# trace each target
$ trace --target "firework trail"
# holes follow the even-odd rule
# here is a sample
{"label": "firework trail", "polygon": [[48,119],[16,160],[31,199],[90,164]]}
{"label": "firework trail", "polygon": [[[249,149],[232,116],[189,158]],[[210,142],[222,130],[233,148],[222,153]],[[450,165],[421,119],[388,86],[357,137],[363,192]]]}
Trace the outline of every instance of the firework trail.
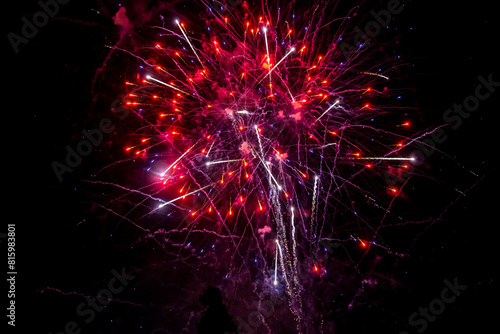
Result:
{"label": "firework trail", "polygon": [[[125,106],[133,112],[134,118],[114,141],[122,146],[124,170],[140,169],[141,177],[132,171],[124,181],[128,191],[109,201],[107,207],[126,202],[130,207],[124,216],[150,230],[161,229],[169,240],[164,247],[177,247],[178,258],[186,246],[196,242],[202,251],[219,239],[232,256],[217,264],[219,273],[236,281],[246,272],[255,279],[254,289],[261,296],[275,289],[283,289],[299,331],[307,327],[306,307],[308,276],[326,275],[326,264],[318,259],[323,250],[322,241],[326,237],[343,242],[355,241],[363,249],[369,242],[361,240],[355,233],[363,233],[366,241],[378,238],[372,223],[357,210],[354,199],[367,197],[376,211],[390,212],[382,203],[390,201],[395,192],[384,185],[381,176],[388,166],[404,169],[403,163],[413,158],[404,154],[411,126],[399,108],[391,106],[391,75],[396,67],[393,59],[377,58],[376,48],[367,48],[346,58],[339,45],[341,40],[349,36],[348,16],[353,14],[354,9],[339,17],[333,17],[337,4],[320,2],[298,11],[296,3],[269,4],[265,2],[252,6],[246,2],[221,10],[211,2],[202,2],[204,15],[166,17],[163,25],[142,28],[143,45],[139,47],[112,46],[115,52],[134,61],[133,71],[127,73]],[[102,178],[113,180],[116,162]],[[308,268],[300,264],[306,259],[312,259]],[[126,187],[116,183],[113,187],[122,190]]]}

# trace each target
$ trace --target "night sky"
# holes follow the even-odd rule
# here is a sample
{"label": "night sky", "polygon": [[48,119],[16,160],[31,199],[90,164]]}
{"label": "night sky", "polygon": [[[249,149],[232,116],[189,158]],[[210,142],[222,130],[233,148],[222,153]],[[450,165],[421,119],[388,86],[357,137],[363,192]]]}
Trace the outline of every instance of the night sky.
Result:
{"label": "night sky", "polygon": [[[93,187],[86,182],[123,152],[116,134],[105,136],[98,148],[60,182],[51,167],[52,161],[64,159],[66,145],[78,144],[82,130],[95,128],[104,117],[110,117],[110,106],[124,91],[123,83],[132,73],[131,59],[114,53],[108,60],[109,47],[120,40],[120,31],[112,19],[120,7],[136,8],[134,39],[139,42],[142,25],[159,18],[148,16],[161,1],[73,1],[63,5],[44,27],[15,53],[8,39],[4,36],[4,82],[3,107],[5,135],[3,142],[4,180],[7,184],[3,234],[7,223],[16,223],[16,251],[18,272],[16,290],[16,332],[60,333],[71,320],[84,333],[233,333],[239,324],[242,333],[250,333],[240,320],[249,321],[249,314],[257,309],[252,288],[250,277],[238,277],[240,285],[232,284],[223,269],[232,259],[226,240],[211,238],[204,248],[209,255],[186,257],[176,248],[159,249],[159,245],[126,220],[121,220],[101,205],[121,192],[104,187]],[[384,244],[390,251],[372,246],[358,263],[361,271],[369,273],[353,308],[348,306],[360,285],[360,277],[348,265],[309,281],[312,295],[327,297],[315,299],[315,314],[303,317],[310,322],[323,318],[325,333],[416,333],[452,333],[458,330],[485,333],[497,323],[498,275],[498,136],[500,89],[499,85],[456,130],[444,127],[447,138],[409,180],[401,199],[393,208],[394,215],[404,217],[387,221],[395,226],[384,230]],[[420,133],[442,126],[444,112],[475,92],[480,76],[500,82],[499,50],[500,22],[494,2],[477,0],[465,4],[453,1],[403,1],[405,8],[376,39],[382,54],[400,55],[397,83],[402,90],[400,103],[411,110],[412,127]],[[450,284],[456,281],[467,288],[424,328],[409,324],[410,315],[441,297],[446,281]],[[22,17],[31,17],[40,8],[35,0],[4,3],[4,34],[21,31]],[[286,301],[276,299],[273,312],[265,315],[271,333],[298,333]],[[166,22],[189,15],[199,16],[207,10],[189,1],[179,1],[164,7],[162,14]],[[101,310],[80,315],[76,309],[103,289],[109,289],[110,281],[115,283],[111,302]],[[362,23],[370,19],[370,10],[385,8],[387,1],[361,1],[358,18]],[[192,240],[180,238],[171,241],[203,245],[205,240],[196,234]],[[366,252],[350,245],[349,257],[358,259]],[[148,227],[153,231],[161,228],[161,218],[153,216]],[[126,184],[136,175],[114,175],[117,183]],[[122,134],[132,124],[115,119],[114,123]],[[344,260],[347,255],[333,251],[328,263]],[[253,326],[254,333],[268,333],[265,325]],[[355,1],[342,1],[341,9],[354,7]],[[314,323],[308,331],[317,334],[321,325]],[[116,206],[114,210],[125,216],[127,207]],[[406,254],[400,257],[392,256],[388,252]],[[5,238],[1,248],[6,258]]]}

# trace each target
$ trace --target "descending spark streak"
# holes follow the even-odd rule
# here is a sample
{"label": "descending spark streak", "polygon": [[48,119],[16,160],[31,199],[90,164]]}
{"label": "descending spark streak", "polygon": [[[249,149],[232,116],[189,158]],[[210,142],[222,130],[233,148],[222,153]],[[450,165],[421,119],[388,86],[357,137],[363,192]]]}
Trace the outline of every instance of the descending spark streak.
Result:
{"label": "descending spark streak", "polygon": [[[275,264],[275,270],[274,281],[274,285],[277,285],[277,278],[278,262],[278,247],[276,247]],[[279,246],[278,240],[276,240],[276,242]]]}
{"label": "descending spark streak", "polygon": [[259,130],[256,124],[254,127],[254,128],[256,132],[258,140],[260,151],[262,157],[264,156],[262,144],[260,137]]}
{"label": "descending spark streak", "polygon": [[277,239],[276,238],[276,243],[278,247],[279,251],[280,259],[280,263],[282,267],[283,272],[285,273],[285,269],[284,264],[283,255],[279,240]]}
{"label": "descending spark streak", "polygon": [[295,263],[296,264],[297,264],[296,253],[296,248],[295,233],[294,216],[294,209],[292,206],[291,210],[292,214],[291,216],[292,234],[291,239],[292,237],[293,247],[293,252]]}
{"label": "descending spark streak", "polygon": [[297,267],[299,262],[298,262],[296,246],[295,228],[294,219],[294,207],[291,207],[291,211],[292,213],[291,217],[292,233],[291,240],[292,238],[292,246],[293,262],[292,264],[295,275],[294,276],[295,287],[298,288],[299,286],[298,274],[298,270]]}
{"label": "descending spark streak", "polygon": [[315,212],[316,208],[316,198],[318,181],[319,177],[317,176],[316,175],[315,179],[313,191],[312,211],[311,214],[311,224],[310,239],[311,237],[311,240],[314,235],[315,216],[316,216]]}
{"label": "descending spark streak", "polygon": [[257,126],[253,127],[255,128],[257,134],[259,146],[260,148],[261,156],[257,155],[260,159],[265,169],[266,169],[269,174],[269,175],[275,183],[278,188],[278,190],[282,190],[282,188],[272,174],[267,164],[268,163],[264,161],[263,157],[264,155],[261,141],[258,128]]}

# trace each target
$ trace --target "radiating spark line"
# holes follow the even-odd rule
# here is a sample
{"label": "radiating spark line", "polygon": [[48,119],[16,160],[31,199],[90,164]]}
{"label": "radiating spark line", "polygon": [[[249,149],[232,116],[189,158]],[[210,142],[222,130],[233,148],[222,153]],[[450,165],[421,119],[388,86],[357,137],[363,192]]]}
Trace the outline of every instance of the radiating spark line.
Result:
{"label": "radiating spark line", "polygon": [[416,159],[413,157],[347,157],[348,160],[388,160],[407,161],[413,161]]}
{"label": "radiating spark line", "polygon": [[180,24],[178,20],[176,20],[176,22],[185,38],[186,42],[187,41],[191,48],[194,54],[200,63],[203,68],[205,68],[204,64],[203,64],[195,50],[188,37],[184,30]]}
{"label": "radiating spark line", "polygon": [[331,143],[318,147],[318,149],[323,149],[323,148],[335,145],[337,145],[337,143]]}
{"label": "radiating spark line", "polygon": [[159,80],[152,77],[152,76],[151,77],[150,75],[146,76],[147,81],[148,80],[152,80],[156,82],[161,84],[178,91],[189,95],[189,93],[176,87]]}
{"label": "radiating spark line", "polygon": [[383,78],[387,80],[389,80],[389,77],[385,76],[381,74],[370,72],[361,72],[361,74],[365,74],[369,75],[376,76]]}
{"label": "radiating spark line", "polygon": [[195,142],[195,144],[185,152],[175,161],[163,172],[159,175],[164,176],[172,166],[176,165],[178,161],[180,161],[196,144]]}
{"label": "radiating spark line", "polygon": [[232,160],[225,160],[209,162],[206,163],[207,166],[215,164],[217,164],[231,162],[236,162],[243,161],[243,159],[234,159]]}
{"label": "radiating spark line", "polygon": [[334,104],[333,104],[322,114],[312,123],[314,124],[316,122],[325,115],[328,111],[339,103],[339,100],[336,100]]}
{"label": "radiating spark line", "polygon": [[279,61],[275,65],[272,69],[269,70],[268,74],[265,75],[259,82],[259,83],[263,81],[267,76],[271,75],[272,71],[277,68],[280,63],[293,52],[295,51],[295,48],[293,46],[288,53]]}
{"label": "radiating spark line", "polygon": [[203,190],[211,186],[212,185],[208,185],[206,186],[201,188],[185,194],[169,201],[161,204],[156,208],[159,209],[166,205],[170,204],[182,198],[193,194]]}
{"label": "radiating spark line", "polygon": [[215,141],[213,141],[206,155],[206,157],[208,157],[211,150],[214,145]]}
{"label": "radiating spark line", "polygon": [[269,79],[270,83],[272,82],[271,75],[270,61],[269,50],[267,36],[267,28],[264,27],[263,29],[265,40],[266,50],[267,56],[267,60],[269,72]]}

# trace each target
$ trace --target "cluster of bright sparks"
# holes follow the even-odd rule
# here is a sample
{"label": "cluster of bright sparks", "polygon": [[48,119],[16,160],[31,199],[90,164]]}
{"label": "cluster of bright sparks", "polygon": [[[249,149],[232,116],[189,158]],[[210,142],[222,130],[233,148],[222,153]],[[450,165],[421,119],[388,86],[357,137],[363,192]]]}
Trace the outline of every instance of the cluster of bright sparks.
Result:
{"label": "cluster of bright sparks", "polygon": [[[347,191],[357,190],[375,203],[377,197],[365,189],[366,179],[385,171],[388,165],[407,170],[412,157],[403,154],[411,125],[404,117],[396,124],[387,123],[387,105],[376,104],[391,95],[384,86],[390,77],[375,64],[365,63],[358,58],[345,59],[337,43],[344,32],[328,33],[328,23],[315,16],[299,24],[287,14],[276,9],[276,16],[266,12],[260,16],[232,13],[225,15],[210,10],[211,19],[201,26],[176,20],[171,29],[155,26],[156,41],[133,53],[139,64],[139,71],[126,83],[128,90],[125,105],[135,114],[140,125],[126,139],[125,153],[131,159],[147,162],[147,182],[133,192],[142,194],[154,204],[149,205],[148,214],[160,214],[168,207],[182,217],[172,228],[210,231],[233,244],[236,257],[244,246],[257,248],[265,264],[262,268],[272,285],[284,285],[292,311],[300,320],[302,309],[300,260],[316,253],[324,230],[335,231],[335,223],[329,214]],[[373,241],[351,236],[363,249]],[[385,197],[393,196],[400,190],[386,186]],[[323,270],[320,263],[312,263],[312,274]],[[273,254],[269,254],[268,239],[274,241]]]}

